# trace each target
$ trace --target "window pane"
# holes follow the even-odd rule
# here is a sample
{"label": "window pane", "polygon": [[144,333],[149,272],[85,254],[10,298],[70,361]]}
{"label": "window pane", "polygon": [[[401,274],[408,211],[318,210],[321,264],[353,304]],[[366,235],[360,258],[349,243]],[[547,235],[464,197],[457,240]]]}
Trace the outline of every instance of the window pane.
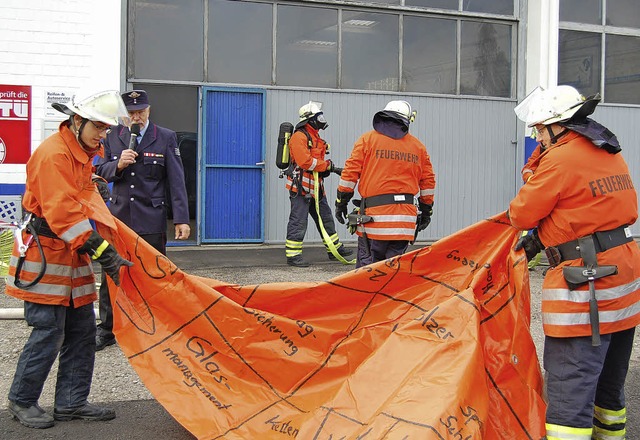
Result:
{"label": "window pane", "polygon": [[150,105],[150,120],[159,125],[175,131],[180,131],[197,132],[198,113],[198,88],[194,86],[181,86],[164,84],[160,85],[156,84],[142,84],[136,83],[131,85],[133,89],[142,89],[147,91]]}
{"label": "window pane", "polygon": [[452,94],[456,94],[456,21],[450,20],[405,16],[404,21],[403,64],[403,91],[410,91]]}
{"label": "window pane", "polygon": [[337,88],[337,10],[278,5],[278,12],[276,78],[276,85],[324,87]]}
{"label": "window pane", "polygon": [[342,41],[343,45],[342,66],[342,79],[341,88],[372,90],[386,90],[397,91],[399,86],[399,34],[398,15],[344,11],[342,25]]}
{"label": "window pane", "polygon": [[203,24],[203,4],[201,0],[136,0],[133,5],[135,20],[133,35],[133,63],[134,69],[133,76],[137,78],[172,80],[191,80],[202,81],[204,69],[203,60],[203,41],[204,37]]}
{"label": "window pane", "polygon": [[458,0],[405,0],[405,5],[410,6],[437,8],[452,10],[457,11],[459,8],[459,4]]}
{"label": "window pane", "polygon": [[400,0],[368,0],[372,3],[385,4],[394,5],[398,5],[400,4]]}
{"label": "window pane", "polygon": [[606,18],[607,24],[614,26],[640,28],[640,2],[637,0],[619,0],[613,1],[609,0],[607,3],[607,11]]}
{"label": "window pane", "polygon": [[606,102],[610,102],[640,104],[640,38],[634,37],[615,35],[606,35],[605,64],[605,97]]}
{"label": "window pane", "polygon": [[560,0],[559,20],[573,22],[591,24],[602,24],[601,7],[601,0]]}
{"label": "window pane", "polygon": [[461,94],[507,97],[511,97],[511,26],[485,22],[462,21],[461,38]]}
{"label": "window pane", "polygon": [[463,11],[489,13],[509,15],[514,15],[514,0],[465,0],[463,3]]}
{"label": "window pane", "polygon": [[220,0],[210,0],[209,15],[208,54],[208,81],[253,84],[271,84],[272,58],[272,4],[255,3]]}
{"label": "window pane", "polygon": [[590,95],[600,91],[601,59],[601,34],[577,31],[559,30],[559,52],[558,75],[558,84],[562,84],[574,86],[577,89],[584,95]]}

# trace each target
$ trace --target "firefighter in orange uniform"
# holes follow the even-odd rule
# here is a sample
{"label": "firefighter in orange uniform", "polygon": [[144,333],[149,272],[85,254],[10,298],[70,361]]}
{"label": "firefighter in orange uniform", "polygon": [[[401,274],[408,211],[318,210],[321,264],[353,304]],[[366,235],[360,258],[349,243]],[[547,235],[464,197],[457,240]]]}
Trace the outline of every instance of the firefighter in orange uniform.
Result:
{"label": "firefighter in orange uniform", "polygon": [[537,168],[510,204],[508,213],[514,227],[524,230],[537,227],[537,233],[526,236],[518,242],[516,249],[524,248],[528,259],[544,248],[551,266],[544,280],[542,298],[543,325],[545,334],[544,359],[548,405],[546,417],[547,440],[569,439],[579,440],[625,438],[626,406],[624,388],[636,326],[640,323],[640,250],[628,229],[638,218],[637,194],[615,135],[589,117],[600,100],[598,95],[585,99],[571,86],[557,86],[538,93],[529,106],[525,122],[537,131],[537,138],[545,149],[539,156]]}
{"label": "firefighter in orange uniform", "polygon": [[[289,192],[291,210],[287,227],[286,244],[286,256],[288,264],[295,267],[308,267],[309,263],[302,257],[303,240],[306,233],[309,214],[314,221],[319,232],[321,232],[320,221],[340,256],[346,259],[352,255],[353,251],[345,247],[340,241],[336,231],[331,210],[327,202],[323,181],[327,177],[332,173],[340,174],[341,170],[325,157],[328,152],[328,144],[319,136],[319,130],[327,129],[328,125],[324,114],[321,110],[322,103],[311,101],[299,108],[299,121],[289,141],[290,155],[290,166],[286,173],[287,177],[286,186]],[[325,243],[329,259],[336,259],[330,251],[327,243]],[[319,188],[315,188],[314,171],[318,173],[318,182]],[[319,212],[316,212],[315,197],[319,197]]]}
{"label": "firefighter in orange uniform", "polygon": [[[23,257],[15,244],[6,285],[6,293],[24,301],[25,320],[33,329],[21,353],[8,398],[8,412],[23,425],[33,428],[50,428],[57,421],[79,419],[96,421],[113,419],[116,415],[112,409],[88,403],[94,365],[96,328],[93,303],[97,298],[92,260],[101,264],[103,269],[118,285],[120,268],[131,263],[119,256],[114,247],[93,230],[90,219],[115,228],[115,222],[92,180],[92,159],[101,151],[101,143],[111,126],[118,124],[118,117],[128,115],[118,91],[108,91],[89,95],[80,100],[76,94],[68,104],[53,104],[55,109],[69,115],[69,119],[60,124],[59,131],[48,138],[36,149],[26,165],[27,178],[22,207],[32,216],[27,229],[21,235],[25,243],[34,238]],[[46,379],[56,359],[59,359],[53,417],[39,406],[38,401]]]}
{"label": "firefighter in orange uniform", "polygon": [[[390,101],[383,110],[375,114],[373,120],[373,130],[362,135],[355,144],[350,157],[345,163],[337,191],[336,218],[342,224],[346,223],[348,202],[353,197],[356,185],[362,198],[360,205],[360,218],[367,221],[357,225],[358,243],[356,267],[361,267],[368,264],[403,254],[418,232],[425,229],[431,221],[435,187],[435,174],[425,146],[415,137],[409,133],[409,126],[415,115],[407,101]],[[418,194],[420,213],[416,208],[414,200]]]}

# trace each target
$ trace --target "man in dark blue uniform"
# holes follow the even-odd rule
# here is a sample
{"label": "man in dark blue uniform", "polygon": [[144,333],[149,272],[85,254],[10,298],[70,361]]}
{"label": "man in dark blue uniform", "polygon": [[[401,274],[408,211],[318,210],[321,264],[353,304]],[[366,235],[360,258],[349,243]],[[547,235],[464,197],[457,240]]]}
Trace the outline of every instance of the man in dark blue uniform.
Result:
{"label": "man in dark blue uniform", "polygon": [[[150,107],[147,93],[143,90],[134,90],[121,94],[129,114],[130,122],[129,126],[119,125],[110,132],[104,142],[104,157],[97,164],[96,173],[109,182],[113,182],[113,189],[110,199],[110,211],[162,254],[166,254],[167,204],[167,194],[170,193],[176,240],[187,240],[190,234],[188,203],[183,166],[177,144],[177,137],[174,131],[159,126],[149,121]],[[103,276],[100,292],[100,316],[101,322],[98,326],[96,340],[96,351],[116,343],[112,330],[113,323],[112,308],[106,283]]]}

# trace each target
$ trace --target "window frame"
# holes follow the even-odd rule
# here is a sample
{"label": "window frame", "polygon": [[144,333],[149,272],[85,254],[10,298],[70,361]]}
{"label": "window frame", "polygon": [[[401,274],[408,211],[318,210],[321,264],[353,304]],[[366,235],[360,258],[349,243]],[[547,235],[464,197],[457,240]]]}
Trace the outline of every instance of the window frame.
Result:
{"label": "window frame", "polygon": [[[631,28],[607,25],[606,22],[606,3],[601,3],[602,10],[601,15],[601,24],[595,24],[580,23],[565,21],[559,21],[559,30],[588,32],[600,35],[600,45],[601,55],[600,66],[599,91],[603,103],[621,106],[640,106],[640,101],[636,104],[627,103],[611,102],[607,101],[607,97],[605,92],[606,80],[606,61],[607,57],[606,44],[606,35],[627,36],[640,38],[640,28]],[[558,51],[558,62],[560,58],[560,54]]]}
{"label": "window frame", "polygon": [[[209,9],[209,0],[203,0],[203,64],[202,81],[194,80],[176,81],[172,80],[143,78],[136,76],[133,50],[136,32],[135,23],[136,0],[129,0],[127,11],[126,68],[126,83],[165,83],[189,85],[216,85],[286,89],[312,89],[352,92],[354,91],[371,93],[382,92],[394,93],[403,92],[403,58],[404,16],[415,16],[436,19],[456,20],[456,67],[455,94],[415,91],[410,93],[428,96],[443,96],[470,97],[480,99],[514,99],[518,94],[518,67],[521,62],[519,52],[524,49],[518,40],[523,36],[520,24],[521,0],[513,0],[514,4],[513,15],[463,11],[464,0],[458,0],[458,10],[451,10],[405,5],[405,0],[400,0],[399,5],[379,3],[366,3],[356,0],[297,0],[293,1],[271,0],[239,0],[251,3],[265,3],[272,6],[272,27],[271,80],[269,84],[222,83],[209,81],[208,39],[210,34]],[[292,86],[277,85],[277,64],[278,8],[280,6],[302,6],[338,10],[338,55],[336,77],[336,87]],[[349,89],[343,88],[342,80],[343,58],[343,41],[342,18],[343,11],[359,11],[373,13],[384,13],[394,15],[398,18],[398,90],[381,90]],[[510,76],[511,84],[509,96],[479,95],[461,95],[461,36],[463,20],[471,20],[479,22],[489,22],[511,26]]]}

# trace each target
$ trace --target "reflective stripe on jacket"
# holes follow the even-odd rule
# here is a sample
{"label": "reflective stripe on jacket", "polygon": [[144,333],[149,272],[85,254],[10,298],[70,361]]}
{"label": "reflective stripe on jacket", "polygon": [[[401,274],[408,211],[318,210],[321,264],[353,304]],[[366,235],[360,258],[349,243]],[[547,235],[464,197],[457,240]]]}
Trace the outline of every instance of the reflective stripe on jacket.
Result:
{"label": "reflective stripe on jacket", "polygon": [[[6,280],[6,289],[7,293],[23,300],[41,304],[60,305],[70,306],[70,299],[73,298],[74,307],[79,307],[92,302],[97,298],[95,284],[95,276],[90,258],[86,255],[81,255],[71,249],[69,245],[62,240],[45,237],[39,237],[45,253],[46,263],[46,273],[39,282],[27,290],[21,290],[15,286],[15,276],[18,259],[16,248],[11,258],[9,273]],[[36,246],[32,244],[29,248],[19,276],[20,280],[24,285],[35,279],[41,268],[40,256]],[[24,232],[23,241],[29,236]]]}
{"label": "reflective stripe on jacket", "polygon": [[[637,196],[622,154],[613,155],[595,147],[588,139],[574,132],[570,132],[540,155],[538,168],[510,204],[509,211],[512,224],[519,229],[526,230],[537,226],[540,239],[545,246],[554,246],[602,231],[614,229],[625,224],[633,224],[638,216]],[[595,285],[600,317],[600,333],[605,334],[624,330],[640,324],[640,250],[634,241],[597,254],[598,265],[616,265],[619,273],[596,280]],[[562,266],[583,266],[582,258],[563,262],[557,267],[549,270],[544,278],[542,308],[544,329],[546,336],[559,337],[590,336],[591,332],[589,321],[588,284],[584,284],[574,291],[569,289],[562,273]]]}
{"label": "reflective stripe on jacket", "polygon": [[[327,144],[319,135],[318,131],[307,124],[303,128],[310,135],[313,147],[309,148],[307,137],[301,130],[294,132],[289,142],[290,154],[291,162],[293,162],[299,167],[300,171],[299,179],[304,193],[314,194],[315,188],[313,173],[315,171],[320,173],[326,171],[329,165],[329,161],[325,159],[327,151]],[[292,176],[287,176],[286,185],[287,189],[294,192],[298,192],[298,186],[293,180]],[[322,187],[323,178],[319,176],[319,185]]]}
{"label": "reflective stripe on jacket", "polygon": [[[15,288],[14,280],[19,254],[15,245],[10,264],[6,293],[15,297],[35,303],[69,305],[72,295],[74,307],[85,305],[97,299],[91,262],[86,255],[76,253],[92,232],[90,218],[115,229],[113,218],[91,179],[93,171],[92,156],[82,149],[73,133],[68,127],[68,121],[63,121],[58,132],[50,136],[34,151],[26,166],[27,178],[23,204],[25,210],[45,219],[49,227],[60,239],[40,237],[47,264],[45,275],[39,283],[27,290]],[[35,278],[40,267],[40,256],[34,241],[29,248],[20,275],[20,280],[25,283]],[[23,239],[28,237],[24,232]]]}
{"label": "reflective stripe on jacket", "polygon": [[[415,137],[409,133],[400,139],[393,139],[373,130],[366,133],[358,139],[349,158],[346,162],[337,191],[346,192],[353,192],[356,185],[361,196],[365,198],[386,194],[416,194],[422,203],[433,204],[435,189],[435,175],[425,146]],[[373,221],[359,227],[358,234],[362,235],[363,227],[370,239],[385,240],[413,240],[416,226],[417,210],[414,204],[394,204],[365,208],[365,213],[373,218]]]}

